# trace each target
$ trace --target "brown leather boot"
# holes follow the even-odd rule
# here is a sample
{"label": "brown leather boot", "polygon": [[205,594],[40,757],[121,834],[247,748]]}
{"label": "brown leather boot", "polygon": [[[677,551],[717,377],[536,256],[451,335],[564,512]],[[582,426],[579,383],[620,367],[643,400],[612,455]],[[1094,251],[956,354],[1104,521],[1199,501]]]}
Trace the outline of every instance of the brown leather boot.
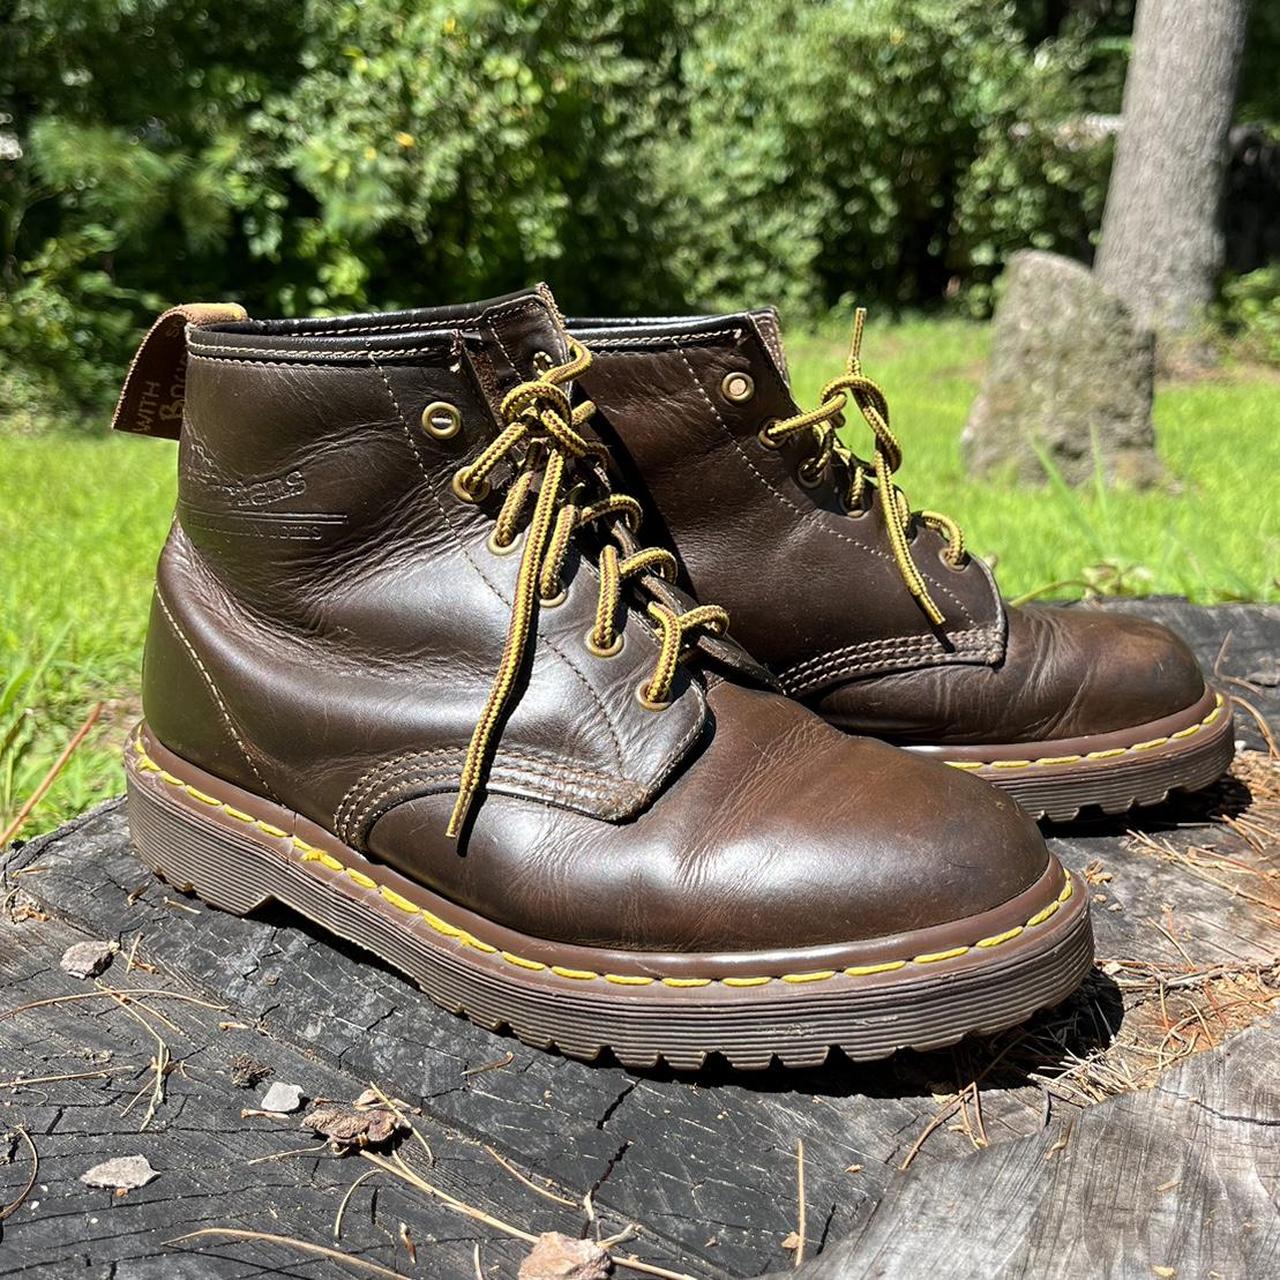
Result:
{"label": "brown leather boot", "polygon": [[[639,490],[647,490],[695,594],[728,608],[736,638],[775,672],[783,689],[844,730],[884,738],[1001,786],[1035,815],[1067,820],[1092,804],[1110,813],[1161,800],[1173,789],[1202,787],[1224,773],[1233,755],[1232,722],[1222,695],[1207,685],[1190,650],[1168,630],[1146,621],[1083,609],[1012,607],[1002,601],[988,567],[967,552],[955,522],[934,512],[911,513],[894,479],[902,457],[882,390],[863,375],[859,358],[860,312],[848,366],[825,387],[818,408],[803,413],[792,398],[774,311],[721,316],[630,321],[576,320],[570,328],[596,355],[582,382],[621,445]],[[870,427],[875,448],[869,463],[852,454],[835,433],[852,410],[851,424]]]}
{"label": "brown leather boot", "polygon": [[121,429],[180,436],[178,512],[161,558],[144,671],[145,720],[127,752],[130,822],[142,858],[167,878],[237,913],[275,899],[403,969],[438,1003],[533,1043],[587,1058],[610,1046],[625,1063],[695,1067],[714,1051],[740,1066],[819,1063],[833,1044],[862,1059],[1006,1026],[1073,991],[1092,959],[1086,897],[1013,802],[959,772],[835,730],[768,687],[768,675],[724,636],[725,613],[677,590],[673,557],[638,542],[639,504],[612,489],[585,405],[570,409],[569,387],[589,358],[567,340],[548,294],[533,290],[486,304],[397,315],[262,323],[220,307],[168,312],[141,347],[117,411]]}

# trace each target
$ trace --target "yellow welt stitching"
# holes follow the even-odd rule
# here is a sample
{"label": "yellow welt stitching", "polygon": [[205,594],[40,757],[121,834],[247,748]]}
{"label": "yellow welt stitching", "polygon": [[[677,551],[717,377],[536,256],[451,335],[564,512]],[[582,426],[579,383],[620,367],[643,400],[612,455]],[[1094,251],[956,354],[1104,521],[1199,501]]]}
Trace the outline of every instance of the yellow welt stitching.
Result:
{"label": "yellow welt stitching", "polygon": [[[139,758],[138,768],[148,772],[157,772],[164,781],[205,804],[216,805],[234,819],[251,825],[274,838],[287,838],[302,855],[302,862],[317,862],[330,871],[346,874],[353,882],[366,888],[375,888],[388,903],[407,914],[420,914],[429,927],[438,933],[485,954],[499,955],[506,963],[532,971],[545,971],[549,966],[499,949],[431,913],[328,853],[275,826],[217,800],[160,767],[146,753],[139,740],[133,746]],[[684,978],[670,977],[658,979],[640,975],[602,974],[552,965],[549,971],[561,977],[584,982],[600,978],[618,985],[651,985],[657,981],[672,988],[702,988],[717,982],[729,987],[751,987],[767,985],[776,980],[797,985],[836,978],[837,970],[825,970],[782,975],[780,979],[770,977]],[[973,947],[963,946],[901,960],[845,968],[838,973],[854,978],[896,971],[910,963],[930,964],[965,955]],[[1022,925],[984,939],[973,946],[988,949],[1012,940],[1027,929],[1048,920],[1074,893],[1073,883],[1069,875],[1055,900]],[[948,762],[960,768],[983,767],[966,762]],[[1030,762],[999,762],[1008,768]],[[1125,749],[1092,755],[1124,754]]]}
{"label": "yellow welt stitching", "polygon": [[1038,925],[1046,921],[1059,910],[1060,904],[1056,899],[1055,901],[1032,917],[1027,923],[1029,927]]}
{"label": "yellow welt stitching", "polygon": [[800,973],[784,974],[781,979],[784,983],[799,984],[827,980],[835,976],[836,970],[817,971]]}
{"label": "yellow welt stitching", "polygon": [[866,976],[898,970],[906,966],[907,961],[900,960],[871,965],[847,967],[843,971],[845,975],[852,977]]}
{"label": "yellow welt stitching", "polygon": [[953,767],[967,770],[987,768],[992,769],[1009,769],[1029,767],[1047,767],[1077,763],[1083,760],[1094,761],[1112,759],[1132,753],[1150,750],[1176,740],[1185,740],[1213,723],[1221,713],[1224,703],[1223,695],[1215,694],[1215,707],[1200,722],[1166,736],[1124,747],[1093,751],[1083,754],[1038,758],[1027,760],[966,761],[950,760],[943,762]]}
{"label": "yellow welt stitching", "polygon": [[424,909],[422,914],[424,919],[432,929],[447,937],[459,938],[463,935],[463,931],[449,924],[432,913]]}
{"label": "yellow welt stitching", "polygon": [[378,892],[389,904],[404,912],[417,915],[421,910],[416,904],[383,885],[378,885]]}
{"label": "yellow welt stitching", "polygon": [[938,952],[913,956],[913,962],[919,964],[930,964],[958,957],[965,954],[971,949],[967,946],[961,946]]}
{"label": "yellow welt stitching", "polygon": [[985,938],[976,942],[975,947],[985,949],[1002,944],[1015,938],[1025,931],[1023,926],[1017,926],[1002,933]]}

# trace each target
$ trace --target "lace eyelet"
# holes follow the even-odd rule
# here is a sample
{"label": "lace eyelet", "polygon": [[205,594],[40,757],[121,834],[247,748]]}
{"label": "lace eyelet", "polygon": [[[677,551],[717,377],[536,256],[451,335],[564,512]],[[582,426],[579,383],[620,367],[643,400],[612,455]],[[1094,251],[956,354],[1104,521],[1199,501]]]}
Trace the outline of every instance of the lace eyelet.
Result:
{"label": "lace eyelet", "polygon": [[943,566],[950,572],[962,575],[968,566],[970,559],[967,553],[963,553],[958,563],[953,561],[947,553],[947,547],[939,551],[938,557]]}
{"label": "lace eyelet", "polygon": [[568,589],[563,586],[558,593],[550,597],[539,597],[539,606],[543,609],[555,609],[564,604],[568,597]]}
{"label": "lace eyelet", "polygon": [[815,489],[821,484],[825,468],[811,468],[803,462],[797,469],[796,476],[797,481],[804,489]]}
{"label": "lace eyelet", "polygon": [[424,430],[435,439],[446,440],[453,438],[461,431],[462,423],[461,412],[457,406],[445,401],[438,401],[428,404],[422,411],[421,420]]}
{"label": "lace eyelet", "polygon": [[782,448],[782,441],[775,439],[768,434],[771,427],[776,424],[777,419],[770,419],[763,424],[757,434],[757,439],[761,446],[770,451],[776,451]]}
{"label": "lace eyelet", "polygon": [[600,648],[594,643],[591,629],[585,635],[585,644],[588,651],[594,656],[601,659],[607,659],[615,657],[622,652],[625,644],[625,638],[622,632],[617,634],[613,643],[606,648]]}
{"label": "lace eyelet", "polygon": [[738,404],[747,402],[753,397],[755,388],[753,377],[744,371],[734,370],[725,375],[720,386],[721,393],[726,400],[732,403]]}
{"label": "lace eyelet", "polygon": [[497,540],[497,526],[490,533],[486,543],[488,550],[495,556],[505,557],[513,554],[521,547],[525,534],[524,530],[520,531],[507,543],[502,543]]}
{"label": "lace eyelet", "polygon": [[479,488],[474,491],[466,486],[465,475],[468,468],[464,467],[454,473],[451,483],[451,487],[454,494],[459,500],[469,505],[474,505],[483,501],[488,495],[490,491],[490,486],[487,479],[481,481]]}
{"label": "lace eyelet", "polygon": [[658,712],[664,711],[672,705],[670,700],[663,702],[656,702],[650,699],[647,692],[649,681],[646,679],[639,682],[635,688],[635,698],[638,704],[647,711]]}

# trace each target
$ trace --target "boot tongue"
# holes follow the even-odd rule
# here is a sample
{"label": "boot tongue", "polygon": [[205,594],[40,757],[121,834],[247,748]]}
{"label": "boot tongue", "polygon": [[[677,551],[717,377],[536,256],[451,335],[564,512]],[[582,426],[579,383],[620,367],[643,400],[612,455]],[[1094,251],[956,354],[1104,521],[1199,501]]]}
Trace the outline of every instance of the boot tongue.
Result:
{"label": "boot tongue", "polygon": [[495,301],[479,317],[480,329],[492,342],[494,348],[490,355],[493,370],[503,388],[536,377],[548,358],[553,366],[563,364],[569,359],[568,339],[561,314],[548,287],[544,283]]}

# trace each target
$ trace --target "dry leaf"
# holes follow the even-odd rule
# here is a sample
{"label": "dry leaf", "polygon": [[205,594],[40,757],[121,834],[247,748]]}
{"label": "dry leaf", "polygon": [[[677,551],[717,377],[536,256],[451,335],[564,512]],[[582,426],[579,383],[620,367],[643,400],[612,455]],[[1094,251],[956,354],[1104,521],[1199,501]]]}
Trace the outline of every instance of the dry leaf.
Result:
{"label": "dry leaf", "polygon": [[232,1058],[230,1062],[232,1083],[239,1088],[253,1088],[272,1074],[272,1068],[246,1054],[242,1053]]}
{"label": "dry leaf", "polygon": [[152,1168],[144,1155],[115,1158],[95,1166],[80,1176],[80,1181],[88,1186],[115,1189],[118,1193],[142,1187],[158,1176],[158,1172]]}
{"label": "dry leaf", "polygon": [[799,1236],[796,1232],[790,1232],[782,1242],[782,1248],[789,1251],[796,1251],[801,1245],[801,1240]]}
{"label": "dry leaf", "polygon": [[532,1250],[521,1263],[518,1273],[518,1280],[604,1280],[612,1272],[612,1261],[607,1251],[593,1241],[573,1238],[558,1232],[546,1232],[540,1235]]}
{"label": "dry leaf", "polygon": [[330,1139],[336,1147],[381,1146],[406,1127],[393,1112],[384,1108],[371,1108],[359,1111],[343,1106],[336,1105],[318,1109],[303,1118],[302,1126]]}

